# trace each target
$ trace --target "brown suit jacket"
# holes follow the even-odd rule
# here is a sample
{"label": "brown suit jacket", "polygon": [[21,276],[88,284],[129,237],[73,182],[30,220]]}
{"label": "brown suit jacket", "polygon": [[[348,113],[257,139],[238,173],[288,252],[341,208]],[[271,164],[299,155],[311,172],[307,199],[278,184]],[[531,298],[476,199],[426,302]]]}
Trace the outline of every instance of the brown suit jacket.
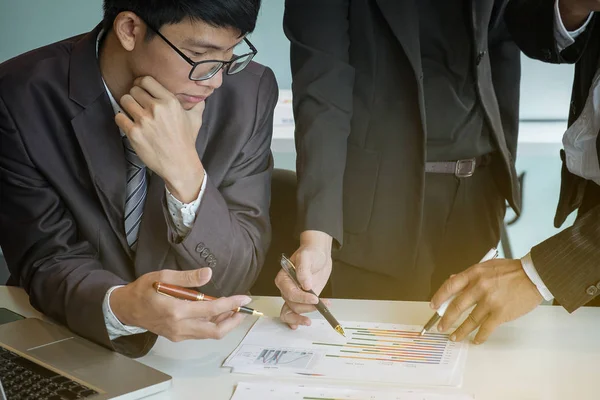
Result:
{"label": "brown suit jacket", "polygon": [[[569,172],[564,162],[564,152],[560,151],[563,161],[560,197],[555,219],[555,226],[560,228],[568,215],[579,209],[577,221],[572,226],[534,247],[531,252],[532,260],[542,279],[558,302],[570,312],[592,301],[600,291],[600,197],[597,185]],[[511,0],[507,10],[507,19],[511,21],[512,35],[523,51],[530,57],[553,63],[576,63],[571,105],[569,116],[569,126],[577,119],[584,107],[594,76],[599,69],[600,49],[600,27],[596,16],[592,19],[592,23],[573,45],[559,53],[554,37],[554,8],[555,0]],[[600,135],[596,145],[600,152]]]}
{"label": "brown suit jacket", "polygon": [[124,210],[126,187],[126,167],[122,143],[111,105],[103,84],[95,52],[98,27],[92,32],[35,50],[0,65],[0,241],[14,282],[27,290],[33,306],[49,316],[65,324],[76,333],[131,356],[141,356],[150,349],[156,338],[153,334],[136,335],[109,341],[100,304],[110,286],[127,283],[146,273],[162,269],[187,270],[211,266],[213,271],[213,281],[202,290],[217,297],[243,293],[251,287],[261,268],[270,239],[268,212],[270,195],[272,118],[278,94],[276,81],[271,69],[253,63],[238,75],[224,77],[223,86],[208,99],[196,147],[208,175],[207,187],[192,230],[185,239],[179,242],[166,208],[164,182],[155,173],[150,180],[136,257],[129,251],[124,230]]}

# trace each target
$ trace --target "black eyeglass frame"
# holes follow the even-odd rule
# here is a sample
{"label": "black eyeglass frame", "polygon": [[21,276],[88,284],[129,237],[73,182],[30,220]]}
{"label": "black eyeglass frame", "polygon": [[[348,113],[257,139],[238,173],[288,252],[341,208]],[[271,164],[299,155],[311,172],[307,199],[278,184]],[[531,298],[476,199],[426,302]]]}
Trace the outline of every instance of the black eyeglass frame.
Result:
{"label": "black eyeglass frame", "polygon": [[[152,27],[150,24],[146,23],[146,25],[177,53],[189,64],[192,66],[188,78],[193,81],[201,81],[208,80],[215,76],[220,70],[226,67],[225,72],[229,75],[233,75],[240,72],[247,67],[247,66],[256,55],[258,51],[250,41],[245,36],[244,39],[245,43],[249,46],[251,52],[235,57],[228,61],[220,60],[205,60],[197,62],[194,61],[187,56],[171,42],[158,30]],[[201,78],[193,78],[192,76],[195,70],[198,65],[206,64],[208,63],[220,63],[221,65],[208,75]],[[230,73],[230,67],[235,61],[250,56],[250,57],[242,69],[232,73]]]}

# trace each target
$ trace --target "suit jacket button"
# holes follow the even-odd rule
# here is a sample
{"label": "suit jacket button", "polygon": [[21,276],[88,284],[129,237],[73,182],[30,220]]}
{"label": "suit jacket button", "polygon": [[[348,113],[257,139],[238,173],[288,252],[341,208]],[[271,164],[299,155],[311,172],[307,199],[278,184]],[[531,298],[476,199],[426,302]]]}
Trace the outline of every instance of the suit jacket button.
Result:
{"label": "suit jacket button", "polygon": [[209,266],[210,268],[214,268],[215,267],[217,263],[216,260],[213,260],[209,262]]}
{"label": "suit jacket button", "polygon": [[216,261],[216,260],[213,254],[210,254],[206,259],[206,261],[210,263],[210,262],[215,261]]}
{"label": "suit jacket button", "polygon": [[479,66],[481,62],[487,53],[487,51],[485,50],[480,52],[479,52],[476,58],[476,65]]}
{"label": "suit jacket button", "polygon": [[593,296],[597,294],[598,290],[596,286],[592,285],[593,286],[588,287],[586,291],[587,294],[591,296]]}
{"label": "suit jacket button", "polygon": [[196,247],[195,251],[198,253],[200,253],[204,250],[205,250],[206,247],[204,243],[199,243]]}
{"label": "suit jacket button", "polygon": [[600,292],[600,282],[598,282],[596,286],[596,287]]}
{"label": "suit jacket button", "polygon": [[206,248],[201,252],[201,256],[206,259],[210,254],[210,252],[208,248]]}

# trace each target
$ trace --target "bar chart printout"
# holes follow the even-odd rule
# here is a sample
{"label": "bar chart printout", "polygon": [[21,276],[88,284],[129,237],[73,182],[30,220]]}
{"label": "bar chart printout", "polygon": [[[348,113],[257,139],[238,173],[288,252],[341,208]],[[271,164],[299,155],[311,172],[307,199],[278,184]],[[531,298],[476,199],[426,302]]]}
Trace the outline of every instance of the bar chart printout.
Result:
{"label": "bar chart printout", "polygon": [[419,337],[420,326],[359,322],[341,322],[347,337],[339,336],[324,320],[315,319],[310,327],[300,327],[294,332],[277,319],[261,318],[252,328],[242,342],[222,365],[233,368],[233,372],[264,375],[280,375],[322,377],[333,379],[347,379],[356,381],[396,383],[413,385],[460,386],[466,362],[467,344],[450,342],[447,335],[432,332]]}
{"label": "bar chart printout", "polygon": [[363,389],[342,387],[305,385],[293,384],[285,384],[262,382],[242,382],[238,384],[232,400],[473,400],[473,397],[460,393],[399,389]]}

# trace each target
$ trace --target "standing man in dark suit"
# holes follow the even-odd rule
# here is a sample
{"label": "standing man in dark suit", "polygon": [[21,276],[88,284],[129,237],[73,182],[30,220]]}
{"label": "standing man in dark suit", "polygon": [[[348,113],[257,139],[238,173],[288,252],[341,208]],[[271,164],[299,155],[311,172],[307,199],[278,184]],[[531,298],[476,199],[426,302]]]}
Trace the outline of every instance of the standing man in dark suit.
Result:
{"label": "standing man in dark suit", "polygon": [[578,213],[575,224],[534,247],[522,260],[497,260],[474,266],[448,280],[439,290],[432,300],[432,306],[437,307],[451,295],[458,294],[440,322],[442,330],[448,330],[463,312],[475,306],[466,320],[453,334],[455,340],[461,340],[479,327],[474,343],[483,343],[501,323],[515,319],[531,311],[544,300],[553,300],[571,313],[585,304],[599,306],[600,280],[600,160],[600,112],[598,105],[600,98],[600,29],[595,12],[600,10],[600,0],[512,0],[506,12],[513,36],[527,56],[551,63],[576,63],[568,128],[563,137],[561,188],[554,226],[560,227],[568,215],[577,209]]}
{"label": "standing man in dark suit", "polygon": [[[44,47],[3,63],[0,68],[0,239],[14,283],[25,287],[35,307],[85,337],[134,357],[146,353],[160,334],[172,340],[219,338],[239,324],[241,315],[230,312],[250,300],[245,294],[260,270],[270,238],[268,214],[272,159],[270,150],[273,111],[278,91],[272,71],[250,61],[257,51],[244,36],[254,29],[261,0],[199,1],[104,0],[105,21],[89,33]],[[156,281],[191,287],[203,286],[202,292],[218,296],[234,296],[210,302],[185,302],[157,294],[151,286]]]}
{"label": "standing man in dark suit", "polygon": [[[498,240],[507,200],[518,213],[520,196],[514,165],[517,141],[520,68],[520,53],[505,29],[503,14],[507,1],[479,0],[441,1],[423,0],[327,0],[286,0],[284,27],[291,44],[298,174],[299,225],[301,246],[293,256],[303,287],[319,293],[330,278],[333,297],[383,299],[424,300],[450,275],[479,260]],[[293,325],[310,323],[298,313],[310,310],[314,297],[296,289],[284,273],[275,280],[287,302],[282,311],[283,320]]]}

